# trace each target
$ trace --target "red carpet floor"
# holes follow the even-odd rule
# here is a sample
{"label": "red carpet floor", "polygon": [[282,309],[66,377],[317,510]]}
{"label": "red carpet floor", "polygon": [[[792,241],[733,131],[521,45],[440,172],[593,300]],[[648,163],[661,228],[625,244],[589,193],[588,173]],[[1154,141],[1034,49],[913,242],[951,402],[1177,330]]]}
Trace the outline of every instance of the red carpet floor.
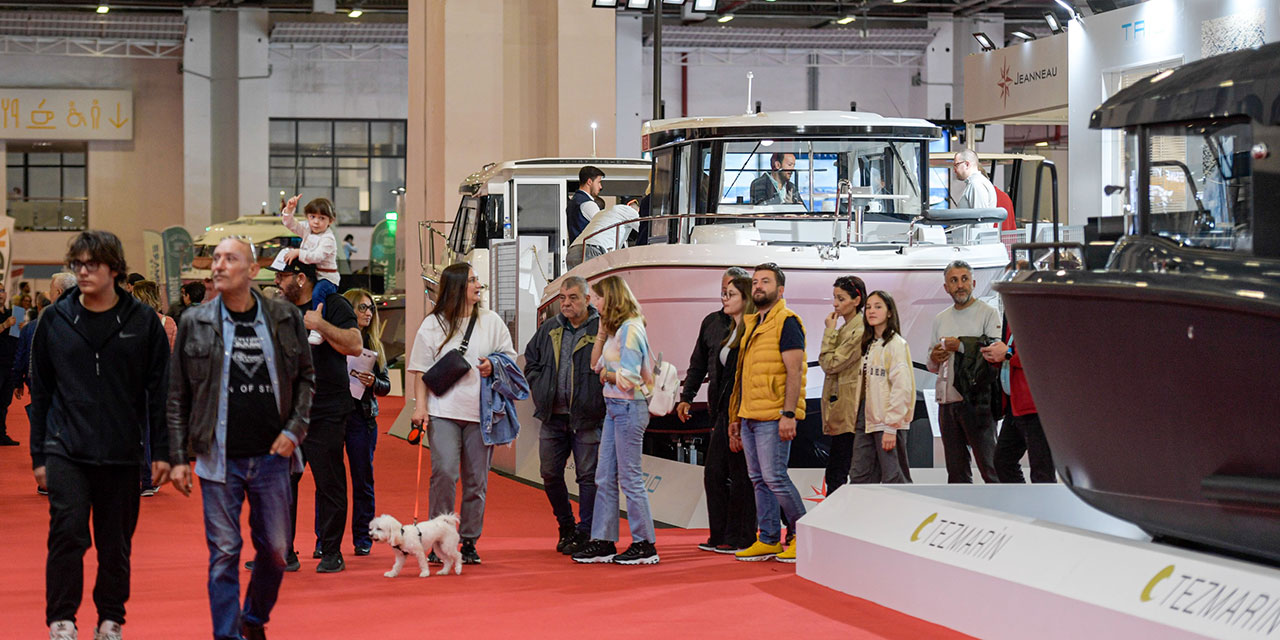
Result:
{"label": "red carpet floor", "polygon": [[[451,637],[486,638],[651,638],[660,633],[712,638],[963,638],[961,634],[797,578],[793,566],[773,562],[745,563],[695,549],[706,530],[659,529],[657,545],[663,561],[657,566],[576,565],[553,550],[557,529],[542,491],[493,473],[490,478],[485,532],[479,546],[484,565],[464,567],[463,575],[417,578],[410,566],[396,580],[382,577],[392,563],[392,551],[377,545],[370,557],[351,556],[349,537],[343,541],[348,570],[338,574],[316,574],[311,558],[313,484],[305,477],[297,547],[305,552],[301,572],[286,575],[268,632],[272,639],[319,638],[329,639]],[[188,500],[168,486],[155,497],[143,499],[139,526],[134,538],[132,592],[125,629],[127,638],[169,640],[212,637],[206,591],[207,561],[198,488]],[[44,638],[44,563],[48,520],[47,501],[36,493],[30,470],[24,397],[8,411],[9,433],[24,446],[0,449],[0,576],[0,638]],[[388,397],[375,464],[378,510],[408,521],[413,516],[414,449],[384,433],[403,402]],[[86,592],[79,616],[81,638],[91,638],[96,616],[91,593],[97,561],[93,549],[85,557]],[[245,559],[252,557],[246,527]],[[423,511],[428,462],[424,460]]]}

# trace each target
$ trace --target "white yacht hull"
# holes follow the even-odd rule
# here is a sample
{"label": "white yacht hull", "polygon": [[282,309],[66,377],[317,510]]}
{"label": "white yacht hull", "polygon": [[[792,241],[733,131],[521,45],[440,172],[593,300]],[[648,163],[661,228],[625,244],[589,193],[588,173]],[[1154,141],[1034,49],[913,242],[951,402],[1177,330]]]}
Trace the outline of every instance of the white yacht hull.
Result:
{"label": "white yacht hull", "polygon": [[[933,317],[952,303],[942,287],[945,265],[957,259],[967,261],[974,269],[976,295],[987,296],[992,281],[1008,262],[1006,250],[1000,243],[964,246],[927,245],[894,249],[859,250],[849,247],[842,248],[838,257],[823,259],[816,247],[708,245],[651,245],[622,249],[593,259],[568,272],[594,281],[613,274],[625,279],[643,308],[652,350],[677,367],[683,379],[702,318],[720,307],[719,291],[722,274],[732,265],[750,269],[757,264],[775,261],[784,271],[787,283],[784,292],[788,307],[799,313],[806,329],[808,372],[806,397],[819,398],[824,378],[817,364],[825,318],[831,311],[833,280],[842,275],[857,275],[867,283],[868,291],[885,290],[893,296],[899,309],[901,327],[916,362],[924,363],[930,344]],[[543,304],[552,301],[559,291],[559,280],[544,289]]]}

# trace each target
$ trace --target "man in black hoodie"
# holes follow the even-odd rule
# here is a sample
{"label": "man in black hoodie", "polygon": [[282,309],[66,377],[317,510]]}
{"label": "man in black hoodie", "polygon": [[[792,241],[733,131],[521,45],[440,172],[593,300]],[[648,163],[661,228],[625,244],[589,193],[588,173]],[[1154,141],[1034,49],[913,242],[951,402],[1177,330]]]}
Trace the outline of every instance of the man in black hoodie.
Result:
{"label": "man in black hoodie", "polygon": [[[81,232],[70,245],[66,260],[78,284],[47,310],[37,327],[32,343],[30,447],[37,484],[48,489],[51,515],[46,566],[46,620],[53,638],[75,638],[75,618],[83,592],[83,557],[91,543],[97,545],[99,566],[94,592],[99,617],[95,638],[120,639],[129,592],[131,539],[137,523],[139,508],[138,466],[142,464],[145,438],[153,450],[152,481],[158,485],[166,481],[169,471],[165,410],[169,348],[166,334],[156,314],[122,289],[127,270],[120,239],[105,230]],[[94,529],[91,540],[89,525],[91,511]]]}

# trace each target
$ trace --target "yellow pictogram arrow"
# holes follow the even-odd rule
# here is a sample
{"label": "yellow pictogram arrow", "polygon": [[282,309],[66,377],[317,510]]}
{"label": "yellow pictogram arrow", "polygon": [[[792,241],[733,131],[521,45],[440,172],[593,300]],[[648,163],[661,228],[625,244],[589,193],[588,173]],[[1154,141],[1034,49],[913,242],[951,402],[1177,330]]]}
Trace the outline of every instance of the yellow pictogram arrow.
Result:
{"label": "yellow pictogram arrow", "polygon": [[121,105],[117,102],[117,112],[115,118],[109,118],[108,121],[118,129],[122,127],[126,123],[129,121],[129,118],[121,118],[122,115],[121,110]]}
{"label": "yellow pictogram arrow", "polygon": [[922,530],[929,524],[935,520],[938,514],[935,512],[924,519],[915,530],[911,536],[910,541],[917,541]]}
{"label": "yellow pictogram arrow", "polygon": [[1153,588],[1160,582],[1170,577],[1173,573],[1175,568],[1174,565],[1168,565],[1154,576],[1147,584],[1140,594],[1140,601],[1145,602],[1152,600],[1151,593]]}

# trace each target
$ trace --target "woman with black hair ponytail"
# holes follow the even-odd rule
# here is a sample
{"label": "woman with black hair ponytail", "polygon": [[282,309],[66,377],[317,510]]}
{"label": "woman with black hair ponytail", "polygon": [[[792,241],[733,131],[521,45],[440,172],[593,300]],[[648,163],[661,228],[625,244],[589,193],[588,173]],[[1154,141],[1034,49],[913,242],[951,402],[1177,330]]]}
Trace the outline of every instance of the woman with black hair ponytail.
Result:
{"label": "woman with black hair ponytail", "polygon": [[[862,313],[866,297],[866,284],[857,276],[842,276],[836,279],[833,288],[833,312],[826,317],[819,362],[825,376],[822,399],[823,433],[832,437],[825,478],[827,496],[848,481],[853,455],[855,426],[861,413],[863,336],[864,324]],[[844,324],[837,329],[837,323],[842,320]]]}

